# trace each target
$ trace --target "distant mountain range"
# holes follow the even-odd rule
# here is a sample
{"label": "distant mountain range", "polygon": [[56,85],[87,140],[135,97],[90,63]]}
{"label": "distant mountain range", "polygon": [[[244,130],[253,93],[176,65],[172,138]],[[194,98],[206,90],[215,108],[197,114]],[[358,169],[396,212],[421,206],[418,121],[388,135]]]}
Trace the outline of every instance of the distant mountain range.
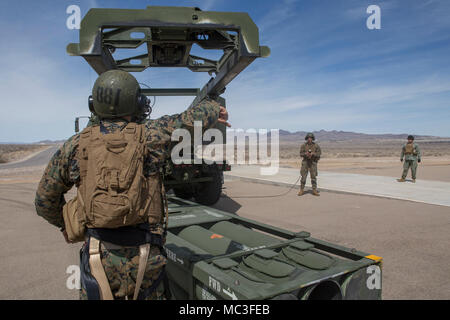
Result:
{"label": "distant mountain range", "polygon": [[34,144],[62,144],[66,141],[64,140],[57,140],[55,141],[51,140],[43,140],[38,142],[32,143]]}
{"label": "distant mountain range", "polygon": [[[321,131],[312,131],[316,139],[322,141],[338,141],[359,140],[357,141],[366,140],[371,140],[375,139],[380,140],[406,140],[409,134],[369,134],[352,132],[331,130],[333,131],[319,130]],[[304,131],[291,132],[284,130],[280,130],[279,132],[281,140],[288,141],[294,141],[303,140],[308,132]],[[446,138],[434,136],[420,135],[412,135],[418,140],[437,140],[450,139],[450,138]]]}

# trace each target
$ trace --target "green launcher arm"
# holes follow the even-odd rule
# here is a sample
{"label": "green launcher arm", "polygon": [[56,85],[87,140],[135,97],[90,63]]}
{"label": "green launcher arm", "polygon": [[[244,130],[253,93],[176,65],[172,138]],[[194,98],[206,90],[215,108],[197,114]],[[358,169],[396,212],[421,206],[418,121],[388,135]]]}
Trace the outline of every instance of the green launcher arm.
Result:
{"label": "green launcher arm", "polygon": [[[173,96],[188,95],[196,96],[195,103],[207,96],[216,98],[224,92],[226,86],[256,58],[270,56],[270,49],[266,46],[260,46],[258,28],[247,13],[202,11],[198,8],[149,6],[145,9],[90,9],[80,23],[80,43],[70,43],[67,47],[67,54],[74,56],[82,56],[98,74],[111,69],[119,69],[131,72],[141,72],[148,68],[165,67],[183,67],[195,72],[208,72],[212,77],[202,89],[144,89],[144,94]],[[206,50],[222,50],[223,54],[217,61],[191,54],[191,48],[195,44]],[[119,59],[114,59],[114,52],[119,49],[137,49],[143,45],[146,53]]]}

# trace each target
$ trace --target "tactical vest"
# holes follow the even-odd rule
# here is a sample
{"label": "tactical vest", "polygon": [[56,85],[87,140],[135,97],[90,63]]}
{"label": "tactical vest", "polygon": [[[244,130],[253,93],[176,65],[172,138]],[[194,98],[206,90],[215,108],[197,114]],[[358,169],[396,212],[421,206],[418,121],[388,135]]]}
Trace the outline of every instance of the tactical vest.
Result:
{"label": "tactical vest", "polygon": [[[317,149],[317,145],[314,143],[310,145],[309,146],[306,142],[304,145],[304,147],[305,153],[312,152],[310,153],[315,153]],[[320,158],[316,156],[311,159],[308,159],[305,155],[304,160],[311,161],[317,160]]]}
{"label": "tactical vest", "polygon": [[314,143],[310,145],[306,144],[305,145],[305,151],[308,152],[315,153],[316,151],[316,144]]}
{"label": "tactical vest", "polygon": [[413,143],[407,143],[405,146],[405,154],[408,155],[415,155],[416,153],[415,148]]}
{"label": "tactical vest", "polygon": [[130,122],[123,130],[105,134],[101,134],[99,125],[86,128],[81,133],[76,157],[80,170],[80,183],[78,187],[77,197],[67,204],[63,209],[63,213],[67,232],[72,241],[82,241],[84,236],[85,228],[116,228],[144,223],[162,226],[164,222],[165,194],[161,177],[159,172],[145,178],[143,168],[147,150],[145,143],[145,126]]}

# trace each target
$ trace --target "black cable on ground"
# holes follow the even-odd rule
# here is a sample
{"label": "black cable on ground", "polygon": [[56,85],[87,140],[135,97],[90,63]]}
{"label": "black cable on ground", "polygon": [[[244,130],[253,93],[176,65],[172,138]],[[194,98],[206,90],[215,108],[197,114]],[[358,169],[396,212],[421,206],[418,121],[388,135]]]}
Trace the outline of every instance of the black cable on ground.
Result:
{"label": "black cable on ground", "polygon": [[280,197],[288,194],[297,184],[301,177],[302,176],[299,176],[294,184],[291,185],[289,189],[285,192],[280,194],[274,195],[260,195],[242,196],[229,196],[228,194],[224,194],[220,197],[226,196],[230,198],[267,198]]}

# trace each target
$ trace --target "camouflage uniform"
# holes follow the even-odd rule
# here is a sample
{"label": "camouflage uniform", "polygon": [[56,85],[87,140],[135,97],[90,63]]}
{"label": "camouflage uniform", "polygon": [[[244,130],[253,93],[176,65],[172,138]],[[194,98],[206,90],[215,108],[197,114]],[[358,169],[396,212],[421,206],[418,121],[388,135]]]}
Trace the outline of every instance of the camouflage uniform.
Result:
{"label": "camouflage uniform", "polygon": [[[321,154],[321,150],[318,144],[314,142],[309,143],[305,142],[300,149],[300,157],[303,157],[301,168],[301,190],[303,190],[305,186],[307,177],[309,171],[311,179],[311,182],[313,190],[317,190],[317,181],[316,177],[318,173],[317,168],[317,163],[320,158]],[[316,149],[312,158],[308,159],[307,154],[308,150],[312,147]]]}
{"label": "camouflage uniform", "polygon": [[401,156],[400,158],[402,162],[404,158],[405,160],[403,165],[403,169],[402,178],[404,180],[408,174],[409,168],[411,168],[411,172],[412,178],[414,181],[416,178],[416,174],[417,170],[418,162],[421,162],[421,152],[418,145],[416,143],[412,142],[412,146],[413,152],[407,154],[406,152],[407,146],[409,143],[404,144],[402,148]]}
{"label": "camouflage uniform", "polygon": [[[65,203],[64,194],[71,189],[74,185],[78,187],[80,183],[80,172],[76,155],[79,142],[80,134],[76,134],[67,140],[64,144],[54,155],[50,161],[39,184],[36,194],[35,203],[37,214],[45,219],[50,223],[60,228],[64,228],[64,222],[62,214],[62,209]],[[145,160],[144,175],[160,171],[162,165],[166,159],[170,157],[171,135],[176,128],[184,128],[192,132],[194,121],[202,121],[203,128],[208,128],[215,124],[219,117],[220,106],[217,102],[210,100],[204,100],[197,105],[182,113],[169,116],[164,116],[155,120],[147,120],[146,125],[146,143],[149,150],[149,157]],[[126,298],[133,294],[139,258],[139,247],[128,247],[112,248],[104,244],[101,251],[102,261],[111,289],[115,298]],[[158,278],[162,268],[166,263],[166,259],[157,247],[152,247],[148,260],[147,268],[141,288],[144,289],[150,287],[154,279]],[[100,125],[103,133],[113,132],[124,128],[127,123],[123,120],[103,120]],[[162,285],[155,291],[150,298],[162,298]],[[81,289],[81,299],[86,298],[86,293]]]}
{"label": "camouflage uniform", "polygon": [[[102,249],[102,263],[115,299],[121,299],[132,297],[134,293],[139,261],[139,249],[136,247],[126,247],[114,249],[108,247]],[[153,246],[150,252],[143,281],[142,280],[141,291],[149,288],[159,277],[162,269],[166,263],[166,259],[161,253],[158,247]],[[164,299],[164,287],[162,282],[145,300],[160,300]],[[87,295],[85,289],[81,287],[80,294],[80,300],[87,300]],[[89,250],[84,243],[82,250]]]}

